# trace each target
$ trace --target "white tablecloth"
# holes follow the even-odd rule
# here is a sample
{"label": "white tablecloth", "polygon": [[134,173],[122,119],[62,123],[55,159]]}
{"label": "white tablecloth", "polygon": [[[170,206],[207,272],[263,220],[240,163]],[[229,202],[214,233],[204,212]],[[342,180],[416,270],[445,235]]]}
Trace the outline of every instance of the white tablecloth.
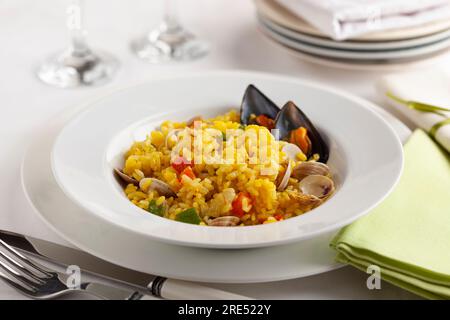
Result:
{"label": "white tablecloth", "polygon": [[[354,72],[332,69],[302,62],[268,43],[257,30],[252,1],[204,0],[179,0],[179,10],[182,21],[200,36],[209,41],[212,47],[210,55],[202,60],[186,64],[156,65],[146,64],[135,58],[128,48],[130,40],[158,22],[161,14],[162,1],[135,0],[131,3],[121,0],[99,0],[87,1],[86,23],[90,44],[106,50],[117,56],[121,63],[121,68],[112,82],[102,87],[65,90],[53,88],[40,83],[33,74],[33,69],[40,60],[53,52],[63,48],[68,39],[65,27],[65,9],[69,1],[53,0],[3,0],[0,4],[0,138],[0,229],[8,229],[59,242],[66,243],[48,229],[33,212],[25,199],[19,183],[19,166],[27,144],[37,128],[55,115],[73,106],[113,89],[160,75],[179,74],[187,71],[213,69],[247,69],[285,74],[311,79],[341,88],[375,101],[373,83],[381,74],[373,72]],[[413,297],[404,291],[383,282],[382,289],[369,291],[366,287],[367,274],[348,268],[344,268],[333,272],[302,279],[265,284],[239,285],[218,285],[214,286],[256,297],[281,299],[310,298],[409,298]],[[0,299],[11,299],[22,298],[19,294],[0,282]]]}

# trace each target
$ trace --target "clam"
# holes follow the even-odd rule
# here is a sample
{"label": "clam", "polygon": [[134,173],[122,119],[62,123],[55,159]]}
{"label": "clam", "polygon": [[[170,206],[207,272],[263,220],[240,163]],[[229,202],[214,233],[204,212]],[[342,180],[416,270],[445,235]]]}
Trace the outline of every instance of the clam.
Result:
{"label": "clam", "polygon": [[301,180],[306,177],[312,175],[316,175],[327,176],[330,174],[330,170],[328,166],[326,164],[319,162],[313,161],[310,161],[306,162],[302,162],[295,166],[292,171],[292,177],[297,178],[295,179]]}
{"label": "clam", "polygon": [[208,220],[207,222],[209,226],[236,226],[239,224],[240,220],[240,218],[235,216],[223,216],[217,218]]}
{"label": "clam", "polygon": [[137,180],[132,177],[131,177],[126,174],[121,170],[117,168],[114,168],[114,172],[115,172],[117,176],[121,178],[121,180],[128,184],[132,184],[137,185],[140,183]]}
{"label": "clam", "polygon": [[321,204],[323,200],[313,195],[303,194],[296,190],[289,190],[288,192],[290,197],[294,199],[301,210],[305,212],[311,210]]}
{"label": "clam", "polygon": [[286,189],[287,186],[292,172],[292,168],[291,161],[289,160],[287,165],[286,170],[277,188],[278,191],[282,191]]}
{"label": "clam", "polygon": [[149,187],[148,191],[153,190],[157,191],[160,196],[172,197],[176,198],[177,196],[176,194],[171,188],[168,184],[160,180],[153,178],[144,178],[139,181],[139,186],[143,191],[143,186],[151,179],[151,183]]}
{"label": "clam", "polygon": [[280,139],[284,139],[288,138],[291,132],[301,127],[305,128],[307,131],[307,137],[310,141],[311,149],[303,151],[307,157],[317,153],[320,156],[319,161],[325,163],[327,162],[329,155],[329,148],[317,130],[305,114],[291,101],[288,101],[282,108],[275,120],[275,129],[279,130]]}
{"label": "clam", "polygon": [[295,178],[300,180],[306,176],[314,174],[328,175],[330,171],[327,165],[323,163],[319,162],[312,161],[308,162],[303,162],[292,168],[291,160],[296,160],[298,154],[303,151],[296,145],[292,143],[286,143],[281,150],[285,153],[288,160],[288,164],[284,173],[283,177],[278,185],[277,190],[282,191],[287,187],[290,177],[292,176]]}
{"label": "clam", "polygon": [[240,122],[245,125],[251,124],[251,120],[250,118],[252,114],[256,116],[264,115],[273,120],[275,120],[277,115],[280,110],[274,102],[273,102],[258,89],[254,85],[250,84],[245,91],[241,105],[240,114]]}
{"label": "clam", "polygon": [[299,183],[299,188],[302,193],[308,195],[314,196],[320,199],[324,199],[331,195],[334,191],[334,182],[329,178],[325,176],[321,175],[310,175],[302,179]]}
{"label": "clam", "polygon": [[287,144],[283,146],[282,151],[285,153],[289,160],[296,160],[299,153],[302,153],[302,150],[296,145],[292,143],[287,143]]}

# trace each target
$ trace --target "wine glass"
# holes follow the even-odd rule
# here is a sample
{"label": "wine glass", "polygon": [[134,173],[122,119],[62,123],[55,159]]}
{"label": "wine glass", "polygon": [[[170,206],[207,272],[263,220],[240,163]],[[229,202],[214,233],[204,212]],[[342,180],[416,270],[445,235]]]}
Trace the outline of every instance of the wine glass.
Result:
{"label": "wine glass", "polygon": [[196,59],[206,55],[209,51],[209,47],[207,43],[198,39],[193,34],[189,32],[179,23],[176,11],[176,0],[164,0],[164,11],[163,20],[156,29],[152,30],[142,37],[132,42],[131,47],[137,56],[142,59],[154,63],[158,63],[170,61],[188,61]]}
{"label": "wine glass", "polygon": [[108,54],[101,52],[93,51],[88,45],[86,39],[86,33],[83,22],[84,14],[84,0],[73,0],[71,4],[67,9],[67,27],[69,31],[71,40],[69,46],[61,53],[51,56],[40,65],[36,72],[39,79],[48,84],[62,88],[97,85],[105,82],[111,79],[118,66],[117,60]]}

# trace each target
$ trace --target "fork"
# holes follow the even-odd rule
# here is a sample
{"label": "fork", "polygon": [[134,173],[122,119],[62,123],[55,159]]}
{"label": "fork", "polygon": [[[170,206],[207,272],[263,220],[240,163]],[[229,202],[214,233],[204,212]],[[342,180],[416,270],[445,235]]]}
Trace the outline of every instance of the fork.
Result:
{"label": "fork", "polygon": [[118,288],[98,283],[88,282],[82,282],[78,287],[73,288],[67,284],[70,275],[52,270],[26,257],[14,249],[2,240],[0,240],[0,256],[3,260],[0,260],[0,278],[26,296],[36,299],[51,299],[75,292],[85,292],[93,295],[101,299],[120,300],[149,300],[155,298],[136,291]]}

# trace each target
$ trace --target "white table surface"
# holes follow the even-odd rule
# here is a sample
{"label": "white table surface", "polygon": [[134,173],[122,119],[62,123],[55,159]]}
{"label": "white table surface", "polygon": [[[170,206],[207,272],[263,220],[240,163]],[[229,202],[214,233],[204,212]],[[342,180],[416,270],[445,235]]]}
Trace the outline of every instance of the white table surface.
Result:
{"label": "white table surface", "polygon": [[[40,60],[55,51],[64,47],[68,40],[65,28],[65,10],[69,0],[1,0],[0,5],[0,94],[1,101],[0,132],[0,229],[12,230],[61,243],[66,243],[45,226],[39,217],[35,216],[24,196],[19,183],[19,167],[28,142],[37,128],[59,113],[94,97],[123,86],[161,75],[215,69],[244,69],[278,73],[306,78],[341,88],[376,102],[373,83],[382,73],[337,70],[302,62],[269,43],[257,30],[253,5],[250,0],[179,0],[179,13],[184,24],[211,43],[211,54],[205,58],[192,63],[165,65],[149,65],[135,58],[128,48],[130,40],[159,21],[163,1],[153,0],[135,0],[131,2],[120,0],[87,0],[86,21],[90,43],[114,54],[121,61],[121,68],[112,82],[100,87],[64,90],[47,86],[39,82],[33,74],[33,69]],[[271,283],[246,285],[218,285],[214,286],[258,298],[290,299],[333,298],[361,299],[382,298],[414,298],[416,297],[400,289],[383,282],[381,290],[367,290],[366,285],[367,274],[346,267],[329,273],[301,279]],[[0,299],[19,299],[23,297],[0,282]],[[445,60],[441,67],[446,67],[450,61],[450,55]]]}

